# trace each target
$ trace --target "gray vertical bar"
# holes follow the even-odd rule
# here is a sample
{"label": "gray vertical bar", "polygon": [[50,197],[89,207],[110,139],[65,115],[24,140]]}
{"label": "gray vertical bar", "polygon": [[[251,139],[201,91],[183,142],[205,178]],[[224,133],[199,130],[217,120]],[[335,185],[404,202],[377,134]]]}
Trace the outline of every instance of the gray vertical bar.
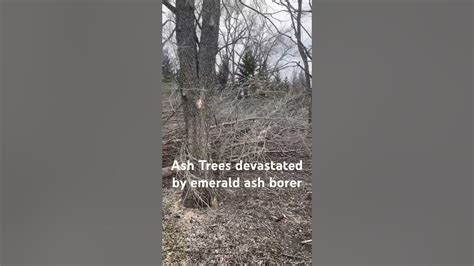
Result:
{"label": "gray vertical bar", "polygon": [[2,233],[3,247],[2,265],[160,265],[161,235],[161,156],[160,101],[161,1],[39,1],[1,1],[2,32],[1,36],[2,76],[2,146],[3,164],[1,197],[3,201]]}
{"label": "gray vertical bar", "polygon": [[0,1],[0,265],[2,265],[4,256],[3,254],[4,244],[4,238],[3,229],[4,219],[3,215],[4,209],[4,198],[3,194],[4,188],[4,158],[3,135],[3,115],[4,117],[3,108],[3,103],[4,101],[3,96],[4,86],[3,82],[4,80],[3,71],[4,67],[3,52],[3,44],[1,36],[3,36],[3,30],[4,26],[2,16],[3,18],[3,6]]}
{"label": "gray vertical bar", "polygon": [[472,1],[317,1],[314,5],[314,117],[314,184],[314,223],[313,255],[316,265],[472,265],[472,20]]}

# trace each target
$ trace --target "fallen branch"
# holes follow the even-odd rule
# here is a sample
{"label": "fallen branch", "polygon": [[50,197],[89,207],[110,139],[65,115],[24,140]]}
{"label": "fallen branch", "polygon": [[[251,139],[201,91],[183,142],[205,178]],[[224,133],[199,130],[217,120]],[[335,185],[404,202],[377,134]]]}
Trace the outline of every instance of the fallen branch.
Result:
{"label": "fallen branch", "polygon": [[293,255],[282,253],[283,256],[296,259],[300,259],[307,260],[307,258],[305,257]]}
{"label": "fallen branch", "polygon": [[216,125],[210,127],[211,129],[222,126],[224,127],[226,126],[230,126],[238,123],[250,121],[259,120],[275,120],[277,121],[288,120],[284,118],[280,118],[262,117],[251,117],[253,118],[248,118],[232,121],[228,122],[224,122],[220,124]]}

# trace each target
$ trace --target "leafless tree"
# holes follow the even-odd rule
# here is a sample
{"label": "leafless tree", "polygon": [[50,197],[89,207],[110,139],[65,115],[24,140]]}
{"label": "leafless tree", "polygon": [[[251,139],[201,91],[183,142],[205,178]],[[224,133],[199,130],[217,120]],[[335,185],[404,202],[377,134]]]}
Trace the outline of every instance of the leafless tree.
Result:
{"label": "leafless tree", "polygon": [[255,15],[244,11],[236,0],[222,0],[222,14],[220,34],[221,39],[220,44],[219,51],[221,59],[225,58],[229,60],[230,68],[230,79],[233,86],[236,80],[237,65],[238,65],[240,58],[239,50],[245,50],[241,47],[246,47],[253,32],[255,25]]}
{"label": "leafless tree", "polygon": [[[297,0],[297,7],[295,7],[291,4],[289,0],[284,1],[280,0],[280,4],[286,7],[291,19],[292,27],[296,40],[299,53],[303,63],[302,69],[303,69],[305,75],[306,87],[311,97],[311,93],[312,95],[311,80],[312,77],[310,73],[309,60],[312,60],[312,55],[310,51],[304,44],[302,40],[302,30],[311,37],[311,34],[307,31],[302,22],[302,16],[303,12],[311,12],[311,10],[303,10],[302,5],[302,0]],[[312,108],[312,99],[310,102],[308,119],[311,124]],[[309,3],[311,9],[311,0]]]}
{"label": "leafless tree", "polygon": [[[185,124],[187,153],[190,159],[209,160],[209,141],[208,137],[210,116],[211,112],[208,101],[210,93],[215,89],[215,68],[218,45],[220,10],[220,0],[206,0],[202,2],[202,6],[196,18],[196,5],[194,0],[176,0],[175,6],[168,1],[164,0],[163,4],[176,16],[176,43],[178,51],[179,68],[178,79],[178,84],[181,95]],[[188,206],[209,206],[214,200],[212,191],[205,189],[192,189],[188,186],[183,193],[183,203]],[[198,172],[200,178],[208,179],[209,175],[208,171],[203,170]],[[200,32],[200,39],[196,38]]]}
{"label": "leafless tree", "polygon": [[[242,0],[239,0],[240,4],[248,8],[261,16],[270,24],[272,29],[282,36],[286,37],[290,41],[296,45],[298,49],[299,55],[303,63],[296,62],[297,66],[302,69],[305,75],[305,83],[307,91],[311,98],[312,91],[311,84],[312,75],[309,64],[312,59],[312,55],[311,48],[306,45],[303,41],[303,34],[305,34],[311,38],[312,38],[311,34],[305,27],[302,22],[302,18],[304,14],[311,14],[312,10],[311,0],[310,0],[306,9],[303,8],[303,0],[272,0],[273,3],[281,7],[281,10],[274,12],[267,12],[263,10],[260,5],[251,6]],[[275,22],[274,15],[280,12],[286,12],[290,18],[291,23],[292,35],[289,34],[281,30]],[[309,108],[308,121],[311,123],[312,110],[311,105],[311,100]]]}

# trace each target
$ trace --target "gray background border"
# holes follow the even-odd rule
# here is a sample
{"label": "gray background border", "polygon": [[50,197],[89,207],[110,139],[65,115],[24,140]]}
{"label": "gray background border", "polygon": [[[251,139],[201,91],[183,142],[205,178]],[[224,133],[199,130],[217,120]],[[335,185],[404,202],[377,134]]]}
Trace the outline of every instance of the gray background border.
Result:
{"label": "gray background border", "polygon": [[160,95],[161,72],[161,2],[153,0],[145,1],[1,1],[2,37],[2,122],[4,166],[2,180],[3,217],[2,221],[3,245],[2,265],[161,265],[161,208],[160,183],[161,163]]}
{"label": "gray background border", "polygon": [[314,93],[313,200],[313,250],[314,262],[319,265],[472,265],[472,26],[472,1],[315,1],[314,6]]}

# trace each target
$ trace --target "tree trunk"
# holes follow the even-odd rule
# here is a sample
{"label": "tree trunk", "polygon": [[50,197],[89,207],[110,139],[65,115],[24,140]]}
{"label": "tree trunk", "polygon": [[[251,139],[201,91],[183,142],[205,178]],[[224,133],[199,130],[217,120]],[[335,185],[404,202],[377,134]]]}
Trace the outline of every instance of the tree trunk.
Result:
{"label": "tree trunk", "polygon": [[[177,27],[176,36],[178,48],[178,53],[180,69],[179,82],[183,104],[187,150],[189,157],[201,160],[209,160],[209,138],[208,140],[210,111],[208,101],[210,92],[214,91],[215,79],[215,65],[218,46],[217,45],[220,9],[219,0],[209,0],[203,1],[202,16],[202,24],[200,48],[198,54],[197,47],[197,41],[195,38],[195,20],[194,13],[195,9],[194,0],[176,0],[176,21]],[[183,204],[187,207],[203,207],[210,206],[214,199],[214,194],[212,190],[206,189],[191,189],[188,185],[183,192],[182,197]],[[210,178],[208,171],[202,170],[197,170],[193,175],[197,177],[206,179]]]}
{"label": "tree trunk", "polygon": [[[298,0],[298,5],[296,17],[296,26],[295,35],[297,42],[298,50],[301,58],[303,62],[303,65],[305,77],[305,85],[310,98],[308,117],[308,123],[311,123],[312,111],[312,98],[311,79],[309,67],[308,58],[304,45],[302,42],[301,37],[301,28],[302,4],[302,0]],[[288,7],[290,7],[289,1],[288,3]],[[291,14],[291,10],[289,9],[290,14]]]}

